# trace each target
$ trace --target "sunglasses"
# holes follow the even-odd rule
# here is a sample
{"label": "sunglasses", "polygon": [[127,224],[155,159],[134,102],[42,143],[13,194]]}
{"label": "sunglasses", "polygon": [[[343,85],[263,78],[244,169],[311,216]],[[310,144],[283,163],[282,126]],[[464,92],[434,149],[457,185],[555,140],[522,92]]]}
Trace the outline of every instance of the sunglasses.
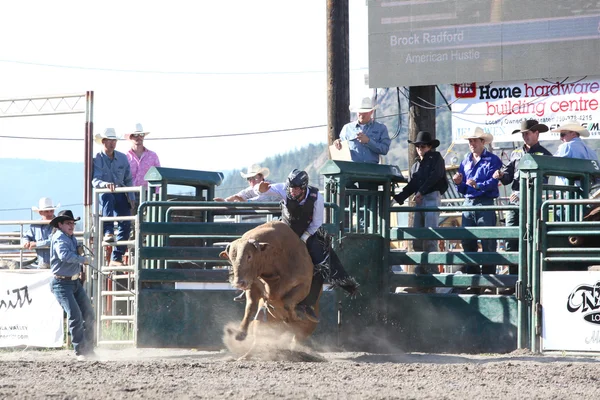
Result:
{"label": "sunglasses", "polygon": [[131,134],[130,137],[133,138],[144,138],[145,135],[143,134]]}

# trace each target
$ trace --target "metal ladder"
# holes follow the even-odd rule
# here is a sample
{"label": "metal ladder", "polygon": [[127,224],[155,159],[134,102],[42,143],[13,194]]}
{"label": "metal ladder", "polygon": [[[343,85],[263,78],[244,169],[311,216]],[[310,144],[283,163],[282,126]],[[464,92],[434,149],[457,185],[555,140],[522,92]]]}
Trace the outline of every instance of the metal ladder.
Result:
{"label": "metal ladder", "polygon": [[[105,345],[136,345],[136,327],[135,308],[137,294],[135,284],[138,254],[137,241],[133,240],[114,241],[109,243],[103,241],[103,222],[109,222],[132,221],[131,229],[137,237],[139,231],[138,216],[104,217],[100,215],[98,195],[109,190],[96,188],[93,237],[95,250],[94,267],[94,304],[96,312],[96,341],[98,346]],[[124,266],[110,266],[110,254],[113,246],[127,246],[127,251],[123,259]],[[114,192],[141,191],[137,188],[117,188]]]}

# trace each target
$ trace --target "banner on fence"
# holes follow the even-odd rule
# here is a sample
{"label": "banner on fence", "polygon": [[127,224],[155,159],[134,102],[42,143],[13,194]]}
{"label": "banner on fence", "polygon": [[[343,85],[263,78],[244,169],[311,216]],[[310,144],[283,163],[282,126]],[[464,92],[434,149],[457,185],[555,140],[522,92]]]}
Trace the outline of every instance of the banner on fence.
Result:
{"label": "banner on fence", "polygon": [[548,271],[542,273],[542,280],[541,295],[543,314],[542,320],[543,350],[574,351],[600,351],[600,271],[581,272],[575,271],[568,272]]}
{"label": "banner on fence", "polygon": [[64,342],[63,311],[56,299],[51,291],[52,273],[48,270],[27,270],[19,271],[14,270],[10,271],[0,271],[0,347],[28,346],[41,347],[62,347]]}
{"label": "banner on fence", "polygon": [[[584,77],[582,78],[566,78],[517,82],[483,82],[454,85],[454,95],[452,106],[452,122],[453,140],[457,143],[465,143],[463,137],[473,132],[477,126],[494,135],[494,142],[506,142],[521,141],[522,136],[510,134],[520,126],[521,120],[534,119],[554,129],[569,120],[577,120],[590,131],[590,139],[600,139],[600,77]],[[558,133],[540,133],[540,140],[559,140]]]}

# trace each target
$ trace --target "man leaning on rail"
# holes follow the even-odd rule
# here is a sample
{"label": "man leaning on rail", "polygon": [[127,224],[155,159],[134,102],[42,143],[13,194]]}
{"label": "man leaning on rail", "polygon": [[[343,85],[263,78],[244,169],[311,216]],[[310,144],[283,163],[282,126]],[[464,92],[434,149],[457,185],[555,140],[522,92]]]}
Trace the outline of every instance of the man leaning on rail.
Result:
{"label": "man leaning on rail", "polygon": [[[126,155],[115,150],[118,139],[114,128],[107,128],[103,133],[95,135],[95,142],[103,146],[102,150],[95,155],[93,165],[93,177],[92,184],[94,188],[108,188],[111,193],[103,193],[100,197],[100,206],[103,216],[115,217],[120,216],[131,216],[132,193],[113,193],[117,187],[131,187],[133,183],[129,162]],[[110,266],[123,266],[123,256],[126,250],[126,246],[114,246],[111,257]],[[130,231],[130,221],[118,221],[117,241],[129,240]],[[103,227],[103,242],[114,242],[114,222],[104,222]]]}
{"label": "man leaning on rail", "polygon": [[[527,154],[553,156],[548,150],[539,143],[539,134],[549,130],[548,126],[541,124],[536,120],[527,120],[522,122],[520,129],[513,130],[512,134],[521,133],[525,145],[511,152],[509,164],[494,172],[493,178],[497,179],[504,185],[511,185],[512,192],[509,198],[510,204],[519,205],[520,195],[520,184],[519,163],[523,155]],[[510,227],[519,226],[519,210],[508,210],[506,213],[506,219],[505,226]],[[506,241],[505,251],[518,251],[519,240],[512,239]],[[509,274],[518,274],[518,265],[509,265]]]}

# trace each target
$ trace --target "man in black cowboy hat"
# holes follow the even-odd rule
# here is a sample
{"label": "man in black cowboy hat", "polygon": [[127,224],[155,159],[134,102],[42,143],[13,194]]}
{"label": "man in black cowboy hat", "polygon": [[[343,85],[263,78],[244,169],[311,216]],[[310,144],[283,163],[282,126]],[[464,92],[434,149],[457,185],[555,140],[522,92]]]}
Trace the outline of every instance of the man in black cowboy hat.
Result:
{"label": "man in black cowboy hat", "polygon": [[63,210],[49,224],[56,229],[52,236],[50,248],[50,259],[51,271],[54,276],[52,283],[52,292],[67,314],[69,331],[74,349],[79,360],[93,355],[95,315],[90,301],[81,281],[82,264],[91,264],[90,258],[78,254],[77,247],[77,241],[73,234],[76,222],[81,218],[74,218],[71,210]]}
{"label": "man in black cowboy hat", "polygon": [[[434,150],[440,143],[438,139],[433,139],[431,134],[426,131],[419,131],[415,141],[408,140],[408,143],[415,145],[418,156],[410,171],[410,180],[400,193],[392,197],[401,205],[410,196],[415,194],[414,199],[417,206],[441,206],[441,196],[446,192],[448,185],[445,173],[445,163],[440,153]],[[422,211],[414,213],[413,227],[439,227],[439,212]],[[413,250],[431,252],[438,251],[438,240],[413,240]],[[417,268],[416,273],[434,273],[438,272],[434,265],[422,265]]]}
{"label": "man in black cowboy hat", "polygon": [[[524,154],[553,156],[550,152],[539,143],[539,134],[549,130],[548,126],[541,124],[536,119],[522,121],[521,128],[513,131],[512,134],[520,133],[525,144],[520,148],[516,149],[511,153],[509,164],[494,172],[493,178],[497,179],[504,185],[511,185],[512,192],[509,199],[510,203],[515,205],[519,205],[519,192],[520,188],[519,169],[519,163]],[[519,214],[518,210],[510,210],[505,213],[506,220],[505,225],[513,227],[519,225]],[[518,251],[518,240],[507,240],[504,248],[508,251]],[[509,265],[509,274],[517,274],[518,270],[517,265]]]}

